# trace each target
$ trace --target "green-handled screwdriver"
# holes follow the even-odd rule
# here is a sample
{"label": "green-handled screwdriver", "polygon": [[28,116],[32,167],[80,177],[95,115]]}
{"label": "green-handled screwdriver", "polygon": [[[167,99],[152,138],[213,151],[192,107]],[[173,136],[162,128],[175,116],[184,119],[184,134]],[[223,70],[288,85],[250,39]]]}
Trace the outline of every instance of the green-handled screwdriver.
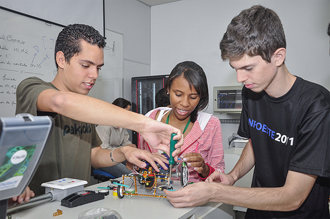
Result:
{"label": "green-handled screwdriver", "polygon": [[172,169],[172,168],[175,163],[175,161],[172,154],[173,153],[175,149],[175,145],[177,142],[177,140],[173,140],[173,137],[178,134],[174,133],[173,133],[171,134],[170,147],[169,162],[170,172],[168,184],[168,188],[169,187],[171,179]]}

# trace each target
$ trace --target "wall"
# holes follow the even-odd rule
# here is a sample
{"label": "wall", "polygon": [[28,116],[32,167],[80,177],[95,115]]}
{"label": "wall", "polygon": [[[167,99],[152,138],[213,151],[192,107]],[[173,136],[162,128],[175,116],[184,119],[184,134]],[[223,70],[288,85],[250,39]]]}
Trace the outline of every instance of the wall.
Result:
{"label": "wall", "polygon": [[54,1],[46,0],[35,0],[31,1],[19,0],[11,1],[13,0],[0,0],[0,5],[7,8],[36,17],[51,21],[59,24],[66,25],[73,23],[82,23],[87,24],[92,26],[96,29],[103,35],[103,1],[99,0],[98,1],[88,0],[72,0],[68,1],[64,0],[58,0]]}
{"label": "wall", "polygon": [[[237,0],[233,1],[225,0],[184,0],[176,2],[151,7],[151,75],[168,74],[177,63],[186,60],[191,60],[196,62],[201,65],[207,74],[210,96],[210,104],[206,111],[213,114],[213,86],[238,85],[235,71],[229,66],[228,62],[223,62],[220,56],[219,43],[228,25],[233,17],[237,15],[242,10],[256,4],[261,4],[272,9],[277,12],[282,21],[286,35],[287,43],[287,55],[286,64],[289,70],[292,74],[300,76],[308,80],[316,82],[330,89],[330,74],[329,37],[326,32],[330,19],[330,1],[326,0],[302,0],[298,1],[292,0],[279,0],[275,1],[269,0]],[[228,136],[237,131],[238,125],[228,124],[222,124],[224,143],[226,145]]]}
{"label": "wall", "polygon": [[[294,74],[319,83],[330,90],[330,84],[329,37],[326,32],[330,19],[330,1],[326,0],[301,0],[298,5],[296,0],[263,1],[249,0],[250,1],[242,0],[230,1],[220,0],[184,0],[176,2],[151,7],[151,74],[156,75],[169,73],[176,64],[184,60],[191,60],[195,61],[203,67],[208,77],[209,86],[210,92],[214,86],[229,85],[237,85],[235,71],[225,62],[221,60],[219,47],[219,43],[231,19],[238,14],[241,10],[260,3],[265,6],[271,8],[278,13],[282,21],[286,33],[287,43],[287,56],[286,63],[289,70]],[[213,104],[210,104],[207,111],[212,114]]]}
{"label": "wall", "polygon": [[151,46],[150,42],[151,34],[151,11],[150,7],[136,0],[105,0],[105,7],[106,14],[105,19],[105,28],[123,34],[124,38],[124,89],[124,98],[131,100],[131,78],[134,77],[150,75],[150,54]]}
{"label": "wall", "polygon": [[[105,28],[124,35],[124,79],[123,90],[124,98],[131,100],[131,77],[150,75],[150,56],[151,50],[150,46],[151,30],[151,11],[150,7],[136,0],[105,0]],[[40,18],[64,25],[72,23],[84,23],[93,26],[103,35],[103,0],[73,0],[69,1],[61,0],[54,1],[38,0],[31,1],[17,0],[13,1],[9,0],[0,0],[0,6],[4,7]]]}

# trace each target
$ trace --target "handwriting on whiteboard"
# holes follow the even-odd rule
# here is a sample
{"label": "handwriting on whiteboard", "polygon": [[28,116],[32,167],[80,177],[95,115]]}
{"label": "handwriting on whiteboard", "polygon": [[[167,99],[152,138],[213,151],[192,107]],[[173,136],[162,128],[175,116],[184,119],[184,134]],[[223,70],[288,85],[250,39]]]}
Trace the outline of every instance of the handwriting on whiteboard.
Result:
{"label": "handwriting on whiteboard", "polygon": [[[34,76],[42,78],[46,73],[50,71],[48,62],[55,62],[53,52],[54,54],[55,39],[43,35],[36,39],[33,39],[33,43],[29,43],[28,39],[23,39],[12,34],[0,34],[0,105],[4,106],[5,105],[16,106],[16,89],[21,80],[27,77]],[[57,70],[53,69],[51,75],[55,76]]]}

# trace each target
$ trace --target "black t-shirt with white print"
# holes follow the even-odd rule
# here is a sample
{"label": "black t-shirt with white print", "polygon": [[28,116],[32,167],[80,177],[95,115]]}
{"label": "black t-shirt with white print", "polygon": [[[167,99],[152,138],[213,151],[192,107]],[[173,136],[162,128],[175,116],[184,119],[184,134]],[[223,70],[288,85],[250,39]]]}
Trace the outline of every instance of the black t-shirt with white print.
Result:
{"label": "black t-shirt with white print", "polygon": [[330,191],[330,92],[319,85],[307,81],[298,77],[290,91],[280,98],[274,98],[269,96],[264,92],[256,93],[244,87],[242,91],[243,106],[238,134],[251,139],[255,158],[255,169],[252,183],[252,187],[282,187],[285,182],[287,174],[289,170],[318,176],[315,184],[307,198],[300,208],[294,211],[288,212],[248,210],[245,218],[329,218],[329,209],[328,202]]}

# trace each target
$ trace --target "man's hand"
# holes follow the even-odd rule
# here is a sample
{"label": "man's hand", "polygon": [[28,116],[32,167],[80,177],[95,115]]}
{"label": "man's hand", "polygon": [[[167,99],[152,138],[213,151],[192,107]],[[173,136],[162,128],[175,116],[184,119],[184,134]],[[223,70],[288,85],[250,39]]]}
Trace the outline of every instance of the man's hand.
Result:
{"label": "man's hand", "polygon": [[206,182],[217,182],[228,185],[233,185],[235,182],[234,178],[231,175],[222,173],[218,171],[216,171],[212,173],[205,181]]}
{"label": "man's hand", "polygon": [[168,169],[165,163],[169,163],[165,156],[162,155],[157,153],[150,153],[149,151],[143,150],[142,150],[128,146],[117,148],[125,155],[126,159],[128,162],[127,163],[136,165],[140,168],[146,168],[146,163],[141,160],[143,160],[147,161],[155,170],[159,172],[159,168],[157,167],[156,162],[159,164],[166,170]]}
{"label": "man's hand", "polygon": [[28,187],[27,186],[25,190],[21,195],[13,197],[12,196],[12,201],[15,202],[17,201],[18,203],[22,203],[23,201],[28,202],[30,199],[31,198],[35,196],[35,193]]}
{"label": "man's hand", "polygon": [[183,155],[183,161],[185,161],[189,167],[193,167],[195,171],[196,171],[204,178],[208,176],[209,174],[209,169],[208,165],[206,165],[202,156],[198,153],[192,152],[193,153],[188,153]]}
{"label": "man's hand", "polygon": [[164,190],[165,193],[170,203],[176,208],[189,207],[199,206],[204,204],[210,201],[209,199],[211,191],[209,186],[208,183],[203,182],[199,182],[197,183],[191,184],[181,189],[176,191],[172,191]]}
{"label": "man's hand", "polygon": [[134,170],[141,169],[128,161],[126,161],[126,168],[130,170]]}
{"label": "man's hand", "polygon": [[170,144],[171,136],[172,132],[178,134],[172,139],[177,140],[177,144],[175,146],[176,150],[174,151],[172,155],[175,158],[176,162],[179,154],[180,154],[181,150],[180,148],[183,144],[183,136],[180,130],[171,126],[146,117],[146,119],[144,123],[144,128],[139,132],[143,137],[144,139],[149,145],[150,146],[155,149],[164,151],[165,153],[169,155],[170,149]]}
{"label": "man's hand", "polygon": [[[130,170],[132,170],[139,171],[140,169],[140,167],[131,163],[128,160],[126,163],[126,168]],[[154,157],[157,157],[161,159],[164,162],[168,164],[169,163],[166,157],[165,156],[158,153],[152,153],[153,158]],[[166,169],[168,169],[167,166]]]}
{"label": "man's hand", "polygon": [[134,148],[136,148],[138,147],[134,144],[129,144],[125,146],[129,146]]}

